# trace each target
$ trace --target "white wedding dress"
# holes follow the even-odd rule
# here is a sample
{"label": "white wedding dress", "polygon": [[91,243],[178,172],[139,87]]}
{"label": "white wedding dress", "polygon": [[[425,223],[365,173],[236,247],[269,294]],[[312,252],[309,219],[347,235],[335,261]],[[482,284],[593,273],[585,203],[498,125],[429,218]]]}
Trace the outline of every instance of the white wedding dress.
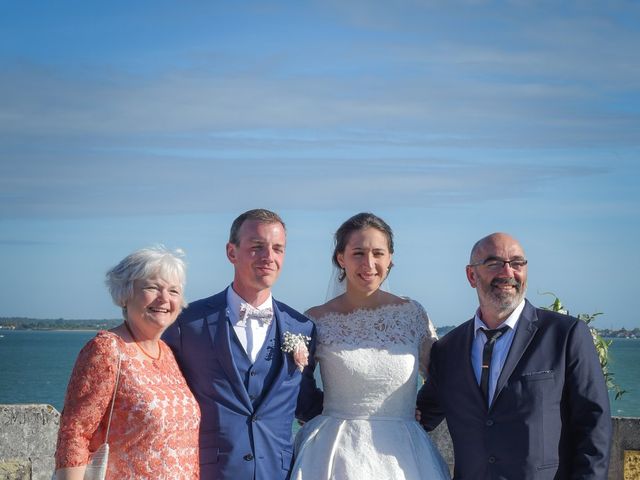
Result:
{"label": "white wedding dress", "polygon": [[415,420],[418,369],[425,374],[430,348],[436,337],[435,330],[422,306],[413,300],[401,304],[387,305],[373,310],[361,309],[348,314],[330,313],[315,320],[318,337],[315,360],[319,363],[324,392],[324,412],[306,423],[296,436],[296,458],[291,476],[292,480],[433,480],[450,479],[448,467],[424,430]]}

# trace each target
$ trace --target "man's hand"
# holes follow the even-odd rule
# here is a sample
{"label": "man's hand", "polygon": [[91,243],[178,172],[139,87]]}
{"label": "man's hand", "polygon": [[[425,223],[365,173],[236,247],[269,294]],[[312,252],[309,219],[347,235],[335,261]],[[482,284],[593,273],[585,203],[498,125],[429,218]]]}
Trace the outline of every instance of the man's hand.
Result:
{"label": "man's hand", "polygon": [[421,421],[421,412],[420,410],[416,408],[415,411],[415,418],[418,423],[422,422]]}

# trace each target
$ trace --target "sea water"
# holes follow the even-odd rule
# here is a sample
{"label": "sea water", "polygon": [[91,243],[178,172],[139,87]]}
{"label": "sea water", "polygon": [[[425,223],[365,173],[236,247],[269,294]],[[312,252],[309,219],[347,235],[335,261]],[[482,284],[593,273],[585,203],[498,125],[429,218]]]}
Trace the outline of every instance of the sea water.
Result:
{"label": "sea water", "polygon": [[[1,329],[0,334],[0,404],[25,403],[41,403],[50,404],[60,411],[62,408],[64,397],[70,374],[79,351],[85,343],[95,336],[96,331],[51,331],[7,330]],[[610,349],[610,369],[617,384],[627,391],[620,400],[614,400],[611,393],[611,409],[614,416],[640,417],[640,339],[614,339]]]}

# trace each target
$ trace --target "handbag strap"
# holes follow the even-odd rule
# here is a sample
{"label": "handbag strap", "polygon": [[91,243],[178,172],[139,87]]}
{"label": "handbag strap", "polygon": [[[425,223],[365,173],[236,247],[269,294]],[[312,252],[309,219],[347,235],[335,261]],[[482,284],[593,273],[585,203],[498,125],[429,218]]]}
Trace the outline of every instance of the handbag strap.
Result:
{"label": "handbag strap", "polygon": [[104,443],[108,443],[108,439],[110,426],[116,395],[118,387],[121,367],[121,355],[119,354],[118,358],[118,362],[116,378],[115,384],[110,410]]}

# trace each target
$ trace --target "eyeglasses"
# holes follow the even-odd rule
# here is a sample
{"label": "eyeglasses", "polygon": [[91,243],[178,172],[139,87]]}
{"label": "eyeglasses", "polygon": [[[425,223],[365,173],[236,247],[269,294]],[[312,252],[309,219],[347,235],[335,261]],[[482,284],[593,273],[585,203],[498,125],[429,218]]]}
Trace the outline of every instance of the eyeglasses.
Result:
{"label": "eyeglasses", "polygon": [[521,259],[505,260],[493,258],[489,258],[481,262],[468,265],[473,267],[478,266],[483,266],[492,271],[498,271],[503,269],[507,263],[513,270],[520,271],[527,265],[528,261],[525,259]]}

